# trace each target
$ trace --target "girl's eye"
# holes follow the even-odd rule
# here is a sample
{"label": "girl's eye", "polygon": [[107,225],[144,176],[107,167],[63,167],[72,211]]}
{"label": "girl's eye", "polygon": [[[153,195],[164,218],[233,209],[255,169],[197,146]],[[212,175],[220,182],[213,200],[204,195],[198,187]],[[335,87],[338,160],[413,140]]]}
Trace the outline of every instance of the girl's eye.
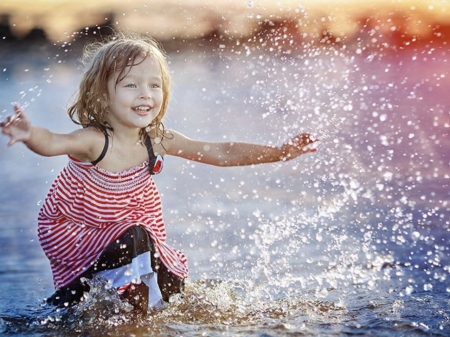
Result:
{"label": "girl's eye", "polygon": [[128,84],[124,87],[128,87],[133,88],[137,86],[134,84]]}
{"label": "girl's eye", "polygon": [[156,84],[153,84],[149,86],[152,88],[160,88],[160,85]]}

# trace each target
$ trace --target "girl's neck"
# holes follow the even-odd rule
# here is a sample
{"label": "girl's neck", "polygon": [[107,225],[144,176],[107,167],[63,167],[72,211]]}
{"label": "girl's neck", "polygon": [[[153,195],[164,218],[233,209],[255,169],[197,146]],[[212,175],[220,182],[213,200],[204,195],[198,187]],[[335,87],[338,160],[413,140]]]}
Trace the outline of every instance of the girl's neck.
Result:
{"label": "girl's neck", "polygon": [[127,133],[113,131],[113,139],[123,145],[126,146],[142,145],[142,143],[141,138],[139,133]]}
{"label": "girl's neck", "polygon": [[112,135],[113,139],[115,139],[117,143],[118,142],[119,142],[124,145],[129,145],[129,146],[140,143],[141,139],[141,134],[140,129],[134,128],[130,128],[125,126],[119,125],[113,125],[115,126],[111,126],[113,130]]}

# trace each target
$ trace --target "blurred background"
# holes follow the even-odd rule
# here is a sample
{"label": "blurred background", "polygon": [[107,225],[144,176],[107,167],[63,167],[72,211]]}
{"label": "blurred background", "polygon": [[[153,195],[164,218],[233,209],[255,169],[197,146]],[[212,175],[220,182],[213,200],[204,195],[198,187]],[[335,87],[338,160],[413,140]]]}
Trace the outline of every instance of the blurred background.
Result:
{"label": "blurred background", "polygon": [[287,34],[294,42],[303,41],[311,41],[317,43],[359,43],[363,47],[371,46],[375,47],[386,46],[404,47],[432,41],[436,43],[445,41],[449,38],[450,26],[450,2],[445,0],[376,0],[363,2],[356,0],[307,0],[303,1],[285,0],[278,1],[266,0],[247,1],[243,0],[189,1],[178,1],[174,0],[158,1],[135,0],[131,1],[109,0],[92,1],[86,0],[73,1],[61,0],[5,0],[0,4],[1,26],[1,34],[3,41],[18,41],[43,40],[59,45],[71,43],[82,35],[97,35],[102,27],[108,26],[117,29],[127,29],[150,34],[158,40],[163,41],[199,39],[245,40],[259,34],[279,34],[280,38]]}
{"label": "blurred background", "polygon": [[[75,128],[65,113],[67,103],[78,84],[82,71],[79,61],[84,45],[117,30],[131,30],[158,38],[167,52],[175,86],[165,124],[193,138],[278,144],[301,131],[310,131],[321,139],[318,152],[287,163],[223,169],[190,162],[172,157],[166,158],[163,174],[154,177],[162,195],[169,242],[187,254],[195,287],[184,300],[154,322],[119,328],[117,334],[155,335],[214,336],[284,335],[341,336],[346,334],[398,336],[450,336],[449,306],[450,300],[450,136],[450,1],[444,0],[307,0],[124,1],[4,0],[0,2],[0,121],[10,114],[12,101],[21,103],[34,123],[64,133]],[[6,148],[7,137],[0,137],[0,247],[1,333],[19,332],[31,336],[66,335],[74,325],[89,334],[93,325],[85,316],[71,318],[67,326],[51,327],[36,303],[53,292],[50,268],[36,238],[36,216],[51,183],[67,161],[66,157],[42,158],[27,150],[22,143]],[[221,287],[202,289],[200,281],[222,280]],[[99,324],[110,334],[108,319]]]}

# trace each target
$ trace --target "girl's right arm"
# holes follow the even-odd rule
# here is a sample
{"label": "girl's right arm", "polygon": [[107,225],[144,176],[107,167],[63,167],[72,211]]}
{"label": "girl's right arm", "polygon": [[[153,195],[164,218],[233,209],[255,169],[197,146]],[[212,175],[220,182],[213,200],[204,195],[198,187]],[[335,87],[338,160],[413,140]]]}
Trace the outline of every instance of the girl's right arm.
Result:
{"label": "girl's right arm", "polygon": [[8,117],[6,121],[1,123],[2,132],[10,137],[8,144],[9,147],[17,142],[23,142],[29,148],[36,153],[45,156],[54,156],[68,154],[77,155],[77,157],[85,157],[87,161],[92,158],[92,144],[96,144],[91,137],[96,135],[85,129],[81,129],[68,134],[58,134],[51,132],[47,129],[39,127],[33,126],[19,105],[14,105],[15,115],[12,117]]}

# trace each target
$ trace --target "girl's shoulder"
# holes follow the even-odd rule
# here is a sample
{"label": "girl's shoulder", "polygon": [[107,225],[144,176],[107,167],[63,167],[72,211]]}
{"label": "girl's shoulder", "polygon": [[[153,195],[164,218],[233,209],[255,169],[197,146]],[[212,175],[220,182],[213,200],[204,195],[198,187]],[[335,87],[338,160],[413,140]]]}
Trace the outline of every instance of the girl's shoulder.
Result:
{"label": "girl's shoulder", "polygon": [[103,151],[106,143],[107,134],[96,128],[92,127],[87,127],[73,131],[70,135],[73,141],[80,144],[79,148],[84,150],[71,153],[70,154],[72,157],[81,161],[91,162],[96,160]]}
{"label": "girl's shoulder", "polygon": [[70,134],[74,141],[80,142],[86,145],[90,148],[94,147],[95,148],[96,148],[98,143],[103,144],[108,134],[106,133],[107,131],[104,132],[96,128],[92,127],[88,127],[86,128],[78,129],[74,131]]}
{"label": "girl's shoulder", "polygon": [[180,134],[177,132],[173,130],[169,129],[164,129],[162,135],[158,136],[155,138],[153,138],[154,140],[155,147],[161,147],[164,152],[162,153],[166,154],[169,153],[171,149],[175,146],[176,142],[178,139]]}
{"label": "girl's shoulder", "polygon": [[105,131],[99,130],[98,128],[92,127],[87,127],[85,128],[81,128],[76,130],[72,132],[72,135],[79,137],[83,137],[84,140],[88,141],[92,141],[104,139],[107,134],[106,128]]}
{"label": "girl's shoulder", "polygon": [[193,140],[187,137],[183,134],[177,131],[168,129],[164,131],[164,136],[162,139],[161,144],[164,148],[166,154],[178,156],[183,152],[190,149]]}
{"label": "girl's shoulder", "polygon": [[158,154],[163,156],[168,153],[167,149],[170,148],[172,142],[174,138],[174,132],[171,130],[165,129],[160,132],[157,132],[155,128],[153,128],[147,133],[151,141],[154,153],[158,156]]}

